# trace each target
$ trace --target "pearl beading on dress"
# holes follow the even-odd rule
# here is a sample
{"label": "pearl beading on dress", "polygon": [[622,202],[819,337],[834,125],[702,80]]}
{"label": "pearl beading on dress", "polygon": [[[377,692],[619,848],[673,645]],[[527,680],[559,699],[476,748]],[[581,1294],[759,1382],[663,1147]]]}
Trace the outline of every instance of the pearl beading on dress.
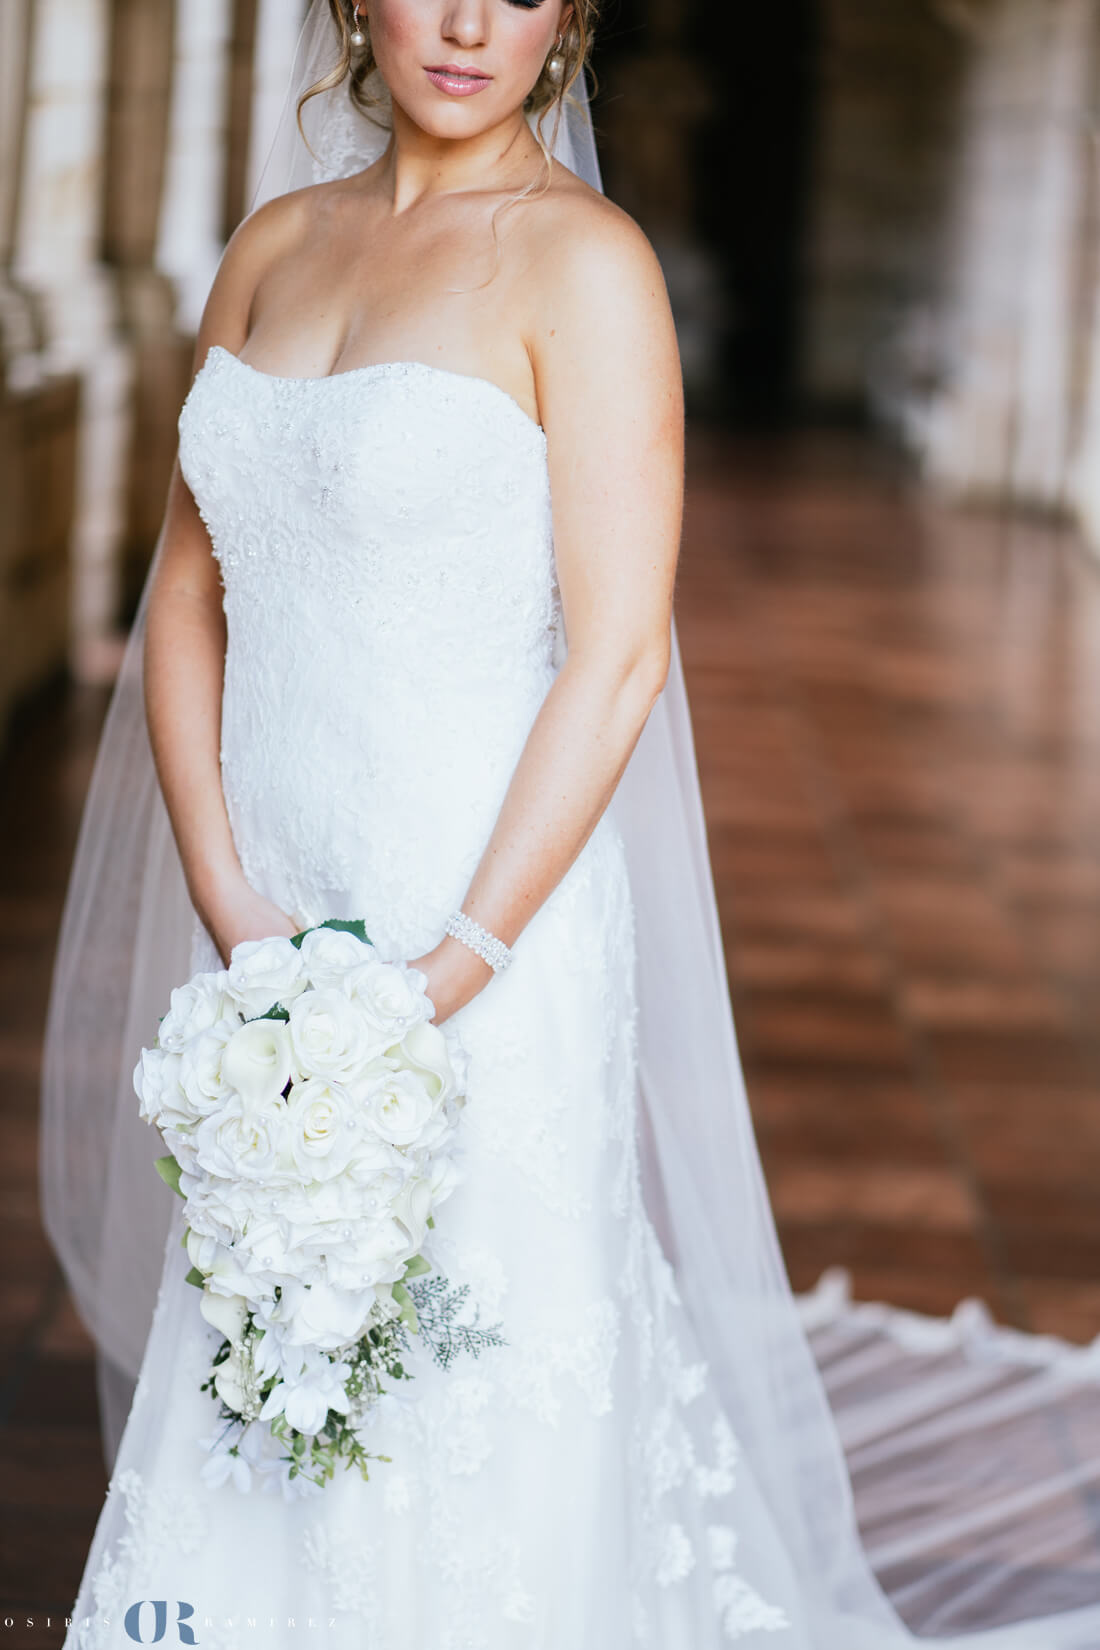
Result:
{"label": "pearl beading on dress", "polygon": [[502,941],[460,910],[455,912],[448,918],[445,926],[446,932],[468,946],[484,959],[496,973],[507,968],[512,960],[512,952]]}

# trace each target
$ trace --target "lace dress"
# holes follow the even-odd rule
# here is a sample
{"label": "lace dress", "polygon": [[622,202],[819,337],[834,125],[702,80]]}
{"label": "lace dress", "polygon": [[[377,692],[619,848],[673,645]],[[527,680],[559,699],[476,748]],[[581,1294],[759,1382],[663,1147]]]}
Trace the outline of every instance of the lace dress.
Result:
{"label": "lace dress", "polygon": [[[817,1645],[800,1609],[798,1580],[712,1388],[642,1197],[637,1144],[634,916],[622,841],[606,813],[571,868],[518,939],[514,963],[453,1019],[470,1057],[463,1182],[440,1212],[432,1258],[502,1328],[507,1344],[441,1370],[422,1352],[408,1360],[416,1378],[381,1406],[369,1447],[392,1458],[293,1501],[257,1479],[249,1492],[200,1479],[218,1407],[199,1387],[222,1335],[202,1319],[181,1246],[182,1202],[166,1241],[161,1289],[135,1395],[65,1645],[126,1646],[153,1633],[152,1601],[132,1633],[125,1612],[139,1600],[164,1600],[170,1643],[180,1614],[206,1647],[323,1645],[338,1650],[713,1650],[730,1641]],[[228,630],[221,751],[224,790],[240,858],[252,885],[307,920],[358,915],[385,957],[410,958],[434,946],[474,873],[530,727],[561,660],[561,608],[555,580],[545,434],[493,383],[417,363],[381,363],[322,379],[275,378],[212,347],[180,414],[180,459],[222,567]],[[192,966],[218,966],[209,938],[196,926]]]}

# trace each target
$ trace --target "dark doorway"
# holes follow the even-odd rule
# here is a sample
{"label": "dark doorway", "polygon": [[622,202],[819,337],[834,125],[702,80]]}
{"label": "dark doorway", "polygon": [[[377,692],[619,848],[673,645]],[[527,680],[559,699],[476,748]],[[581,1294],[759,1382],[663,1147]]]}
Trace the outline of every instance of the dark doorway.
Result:
{"label": "dark doorway", "polygon": [[601,84],[594,112],[608,191],[641,222],[665,262],[685,359],[685,377],[693,410],[751,425],[771,425],[789,420],[799,408],[799,328],[818,36],[815,0],[784,0],[782,5],[733,6],[686,0],[673,8],[656,0],[608,0],[593,61]]}

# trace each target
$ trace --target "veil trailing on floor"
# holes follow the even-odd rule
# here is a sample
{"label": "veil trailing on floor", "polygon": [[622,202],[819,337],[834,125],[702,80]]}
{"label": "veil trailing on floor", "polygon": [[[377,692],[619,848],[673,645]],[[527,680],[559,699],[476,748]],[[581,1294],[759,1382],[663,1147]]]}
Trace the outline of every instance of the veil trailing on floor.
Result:
{"label": "veil trailing on floor", "polygon": [[[915,1643],[894,1602],[925,1632],[981,1650],[1095,1650],[1099,1643],[1097,1358],[1020,1342],[1019,1355],[997,1334],[839,1305],[822,1292],[801,1310],[788,1285],[755,1143],[734,1031],[676,628],[668,678],[610,806],[625,842],[637,916],[642,1167],[648,1203],[719,1396],[805,1588],[805,1612],[820,1650],[887,1650]],[[147,584],[108,716],[80,832],[53,980],[44,1057],[41,1174],[43,1216],[80,1313],[97,1343],[107,1458],[112,1459],[150,1326],[174,1196],[152,1169],[161,1138],[140,1119],[130,1079],[139,1047],[152,1039],[171,987],[187,977],[194,916],[153,766],[143,713],[142,660]],[[389,131],[356,110],[343,87],[314,97],[304,108],[312,154],[295,127],[297,96],[337,62],[336,30],[324,0],[314,0],[301,34],[283,112],[252,206],[293,187],[359,171],[383,151]],[[601,187],[583,79],[544,126],[555,156],[594,187]],[[874,1535],[874,1568],[860,1537],[845,1448],[857,1471],[860,1519]],[[1015,1451],[1022,1471],[1004,1474]]]}

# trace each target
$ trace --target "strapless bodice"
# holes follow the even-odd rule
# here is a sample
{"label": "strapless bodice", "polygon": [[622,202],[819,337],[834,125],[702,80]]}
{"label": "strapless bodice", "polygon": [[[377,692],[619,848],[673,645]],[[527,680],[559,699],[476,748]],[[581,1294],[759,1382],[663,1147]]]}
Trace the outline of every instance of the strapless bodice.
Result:
{"label": "strapless bodice", "polygon": [[224,584],[227,644],[222,723],[222,775],[232,824],[258,883],[294,868],[295,886],[282,894],[306,908],[327,890],[349,887],[368,862],[394,889],[409,866],[403,897],[415,905],[410,869],[437,861],[454,881],[474,867],[530,727],[562,657],[561,608],[555,575],[545,434],[508,394],[490,381],[415,362],[386,362],[320,378],[280,378],[252,367],[221,346],[213,346],[194,381],[179,418],[181,468],[210,535]]}

